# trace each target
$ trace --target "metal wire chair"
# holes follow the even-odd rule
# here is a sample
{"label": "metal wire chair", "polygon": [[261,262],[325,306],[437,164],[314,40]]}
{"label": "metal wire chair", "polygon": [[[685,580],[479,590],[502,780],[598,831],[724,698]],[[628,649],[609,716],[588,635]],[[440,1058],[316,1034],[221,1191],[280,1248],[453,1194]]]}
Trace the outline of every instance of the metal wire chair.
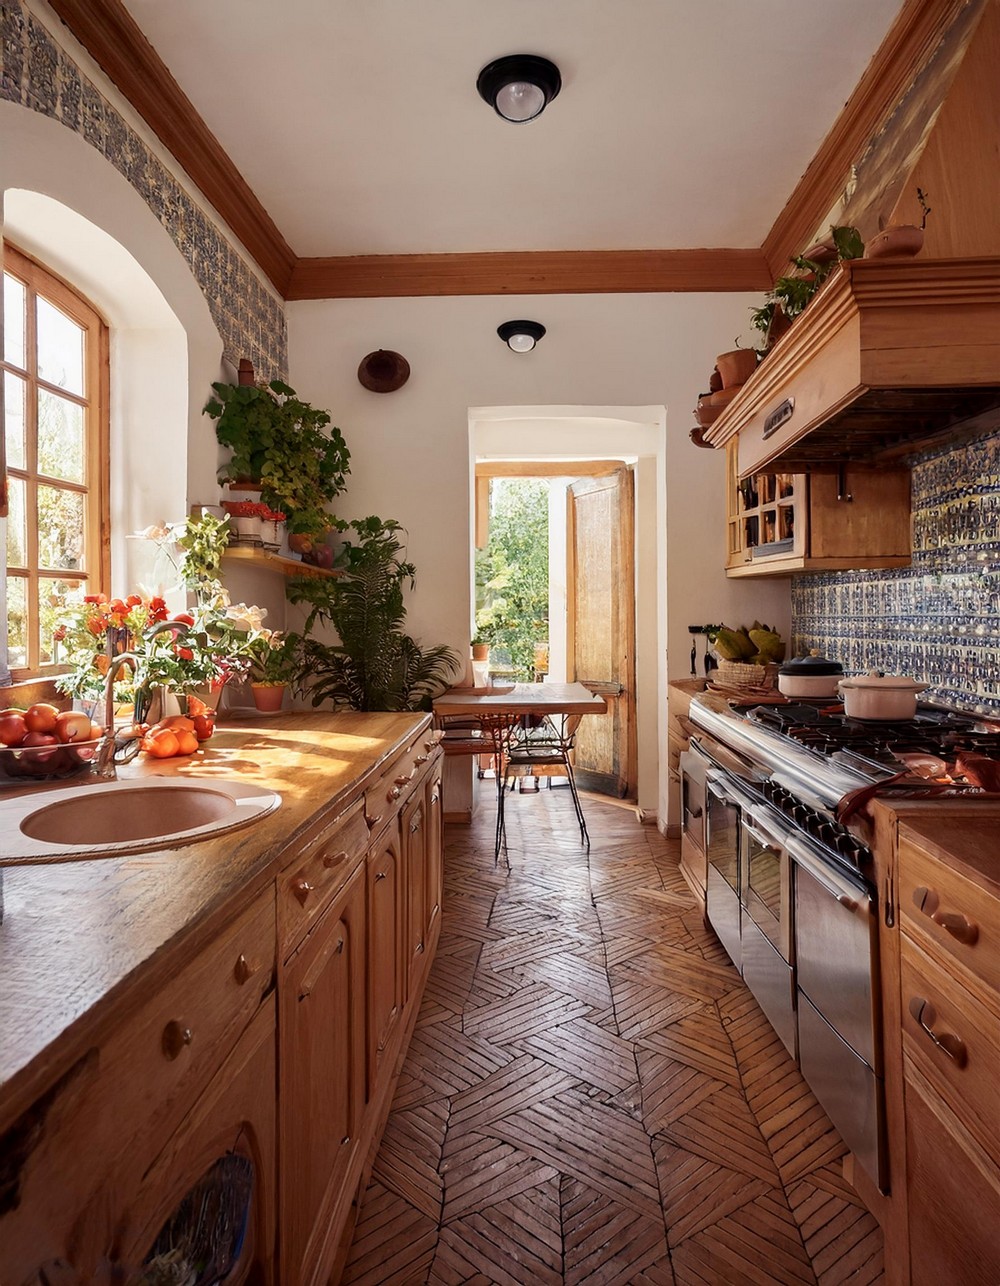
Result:
{"label": "metal wire chair", "polygon": [[581,843],[590,848],[589,835],[575,779],[572,756],[576,732],[582,715],[546,716],[539,721],[529,720],[519,721],[510,733],[502,768],[502,782],[498,798],[498,809],[502,817],[502,801],[509,780],[517,775],[538,776],[538,769],[560,768],[567,778],[581,835]]}

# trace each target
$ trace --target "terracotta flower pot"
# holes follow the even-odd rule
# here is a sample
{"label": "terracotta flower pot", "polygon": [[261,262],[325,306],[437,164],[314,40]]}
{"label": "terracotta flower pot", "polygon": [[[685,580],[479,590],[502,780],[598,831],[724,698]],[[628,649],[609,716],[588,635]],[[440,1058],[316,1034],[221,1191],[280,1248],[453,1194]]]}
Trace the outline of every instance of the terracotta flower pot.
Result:
{"label": "terracotta flower pot", "polygon": [[750,348],[733,350],[718,356],[716,362],[722,381],[722,385],[724,389],[744,383],[750,378],[756,368],[757,362],[757,354],[755,349]]}
{"label": "terracotta flower pot", "polygon": [[924,231],[916,225],[894,225],[886,228],[875,235],[865,246],[865,258],[892,257],[912,257],[919,253],[923,245]]}
{"label": "terracotta flower pot", "polygon": [[282,708],[283,701],[286,685],[282,684],[278,685],[252,684],[252,692],[255,705],[260,712],[275,712]]}
{"label": "terracotta flower pot", "polygon": [[489,654],[489,644],[472,644],[472,659],[475,661],[484,661],[488,660]]}

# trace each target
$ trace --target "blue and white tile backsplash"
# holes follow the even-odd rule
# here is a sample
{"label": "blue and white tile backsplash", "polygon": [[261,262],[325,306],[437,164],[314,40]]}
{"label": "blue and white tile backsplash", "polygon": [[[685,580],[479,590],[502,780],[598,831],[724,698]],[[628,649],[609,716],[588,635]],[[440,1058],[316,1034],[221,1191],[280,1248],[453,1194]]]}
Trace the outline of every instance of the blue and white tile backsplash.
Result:
{"label": "blue and white tile backsplash", "polygon": [[906,569],[812,574],[794,578],[792,593],[793,644],[797,652],[815,648],[841,663],[853,675],[873,668],[923,679],[932,685],[926,696],[983,712],[1000,712],[1000,428],[975,441],[921,457],[914,465],[912,478],[913,564]]}

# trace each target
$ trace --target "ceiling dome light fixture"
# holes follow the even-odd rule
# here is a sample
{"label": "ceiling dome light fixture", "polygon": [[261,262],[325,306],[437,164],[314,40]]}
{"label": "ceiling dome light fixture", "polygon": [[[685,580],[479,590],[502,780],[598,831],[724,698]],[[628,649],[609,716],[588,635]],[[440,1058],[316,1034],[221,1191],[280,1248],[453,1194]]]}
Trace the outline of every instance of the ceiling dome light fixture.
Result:
{"label": "ceiling dome light fixture", "polygon": [[561,85],[561,77],[558,69],[550,60],[534,55],[517,54],[505,56],[486,65],[478,75],[477,89],[481,97],[504,119],[513,123],[523,123],[536,118],[559,92]]}
{"label": "ceiling dome light fixture", "polygon": [[513,352],[524,353],[531,351],[546,332],[546,328],[540,323],[529,320],[506,321],[497,328],[498,335],[508,346]]}

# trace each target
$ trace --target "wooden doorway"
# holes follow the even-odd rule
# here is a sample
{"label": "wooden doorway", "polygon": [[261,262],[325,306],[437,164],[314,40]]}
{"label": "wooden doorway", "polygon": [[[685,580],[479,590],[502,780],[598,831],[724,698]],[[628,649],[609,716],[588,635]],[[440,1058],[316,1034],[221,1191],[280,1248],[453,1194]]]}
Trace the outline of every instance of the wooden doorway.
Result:
{"label": "wooden doorway", "polygon": [[632,470],[622,465],[604,477],[577,479],[567,492],[567,519],[568,523],[567,632],[569,679],[579,681],[606,699],[608,713],[604,718],[585,717],[578,730],[575,759],[577,779],[582,787],[621,798],[636,797],[635,638],[634,484]]}
{"label": "wooden doorway", "polygon": [[575,756],[578,781],[583,788],[618,798],[636,798],[638,772],[636,736],[635,590],[634,519],[635,493],[633,470],[619,458],[587,461],[495,460],[476,462],[475,520],[476,546],[482,549],[488,540],[490,483],[493,478],[549,478],[573,481],[567,487],[566,571],[565,606],[560,596],[558,611],[566,617],[565,673],[554,677],[580,681],[607,699],[608,715],[584,718],[578,731]]}

